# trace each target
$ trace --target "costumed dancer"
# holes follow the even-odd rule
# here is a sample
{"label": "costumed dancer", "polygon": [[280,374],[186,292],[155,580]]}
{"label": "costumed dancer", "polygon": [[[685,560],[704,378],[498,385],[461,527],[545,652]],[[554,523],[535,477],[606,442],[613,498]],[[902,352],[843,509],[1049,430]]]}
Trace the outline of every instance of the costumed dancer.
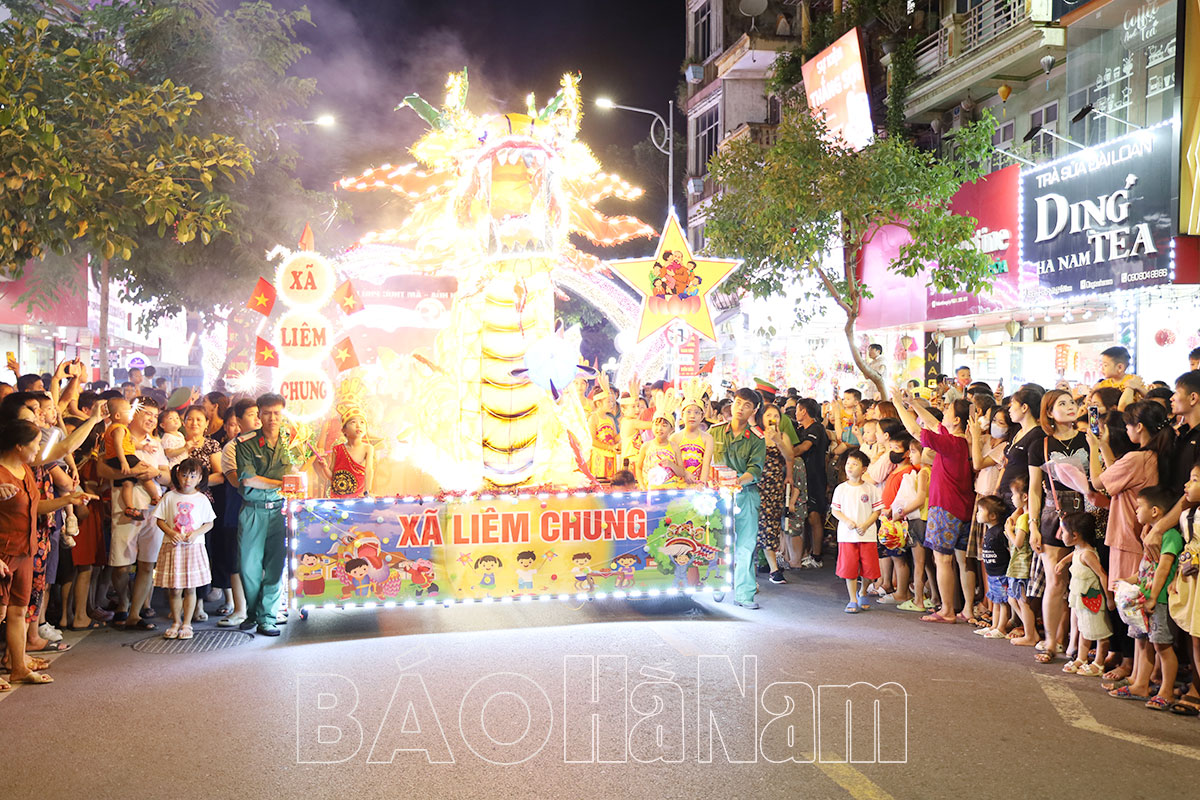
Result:
{"label": "costumed dancer", "polygon": [[602,371],[598,380],[598,385],[593,395],[593,410],[589,420],[589,426],[592,438],[592,446],[590,468],[593,476],[600,482],[609,482],[617,470],[618,454],[620,444],[617,421],[615,416],[616,408],[612,391]]}
{"label": "costumed dancer", "polygon": [[673,434],[671,441],[679,452],[680,461],[685,473],[682,478],[687,486],[706,485],[710,482],[711,462],[714,448],[712,436],[700,427],[705,421],[703,387],[699,380],[694,379],[683,384],[681,413],[684,429]]}
{"label": "costumed dancer", "polygon": [[342,431],[346,441],[336,445],[331,452],[332,463],[322,454],[317,455],[314,464],[316,470],[329,484],[331,498],[350,498],[363,497],[371,494],[374,475],[375,462],[374,446],[366,441],[366,420],[362,411],[356,406],[350,406],[341,411]]}
{"label": "costumed dancer", "polygon": [[268,392],[257,399],[261,429],[240,435],[236,449],[236,465],[243,498],[239,519],[240,574],[246,598],[247,618],[239,627],[246,629],[257,626],[258,633],[268,636],[279,636],[276,613],[281,598],[282,578],[286,554],[286,533],[284,524],[282,486],[283,476],[293,471],[287,434],[281,430],[285,399],[280,395]]}
{"label": "costumed dancer", "polygon": [[653,424],[654,439],[642,446],[637,464],[637,475],[640,488],[647,490],[658,490],[678,488],[680,484],[680,478],[684,473],[678,450],[671,440],[676,426],[673,412],[664,406],[655,412]]}
{"label": "costumed dancer", "polygon": [[733,584],[735,604],[752,609],[760,608],[754,599],[757,589],[754,573],[753,554],[757,536],[760,505],[761,500],[757,484],[764,468],[766,448],[763,438],[754,431],[751,423],[760,403],[759,394],[747,388],[741,388],[735,394],[732,405],[732,417],[730,422],[713,426],[709,432],[714,442],[713,463],[736,471],[741,489],[734,498],[735,558]]}

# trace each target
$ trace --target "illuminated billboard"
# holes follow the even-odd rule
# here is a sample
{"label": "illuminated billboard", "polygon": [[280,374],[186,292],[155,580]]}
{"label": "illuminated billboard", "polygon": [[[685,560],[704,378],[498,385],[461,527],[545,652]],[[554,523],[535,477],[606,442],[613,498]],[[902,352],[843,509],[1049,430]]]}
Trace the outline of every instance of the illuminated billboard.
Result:
{"label": "illuminated billboard", "polygon": [[816,113],[824,112],[829,132],[835,139],[840,138],[851,148],[859,150],[872,142],[874,131],[858,31],[855,27],[820,53],[802,65],[802,76],[809,107]]}

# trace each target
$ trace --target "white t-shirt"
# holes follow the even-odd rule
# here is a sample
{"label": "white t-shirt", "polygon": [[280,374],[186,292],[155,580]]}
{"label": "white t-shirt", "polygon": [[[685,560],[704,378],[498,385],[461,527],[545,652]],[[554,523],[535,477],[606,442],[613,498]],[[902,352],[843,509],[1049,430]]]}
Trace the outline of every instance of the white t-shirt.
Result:
{"label": "white t-shirt", "polygon": [[[163,498],[156,508],[154,518],[163,520],[182,533],[192,533],[207,524],[215,521],[215,514],[206,496],[198,491],[185,495],[171,489]],[[190,543],[201,543],[205,540],[202,535],[191,538]]]}
{"label": "white t-shirt", "polygon": [[[164,433],[160,440],[163,450],[173,450],[185,447],[186,441],[184,436],[176,432],[177,433]],[[170,466],[174,466],[181,462],[189,456],[187,450],[169,459]]]}
{"label": "white t-shirt", "polygon": [[[867,520],[874,511],[882,509],[881,495],[877,487],[865,481],[857,486],[845,482],[836,487],[833,495],[831,508],[852,520],[861,522]],[[877,528],[874,524],[861,535],[852,527],[839,519],[837,534],[837,542],[877,542]]]}

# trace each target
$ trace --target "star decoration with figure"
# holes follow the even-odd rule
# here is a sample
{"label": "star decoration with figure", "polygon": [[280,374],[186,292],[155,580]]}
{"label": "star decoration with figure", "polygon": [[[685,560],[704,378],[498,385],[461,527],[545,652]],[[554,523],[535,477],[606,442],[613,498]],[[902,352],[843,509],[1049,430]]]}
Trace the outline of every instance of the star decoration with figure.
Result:
{"label": "star decoration with figure", "polygon": [[738,260],[694,256],[678,220],[672,214],[667,220],[653,257],[615,260],[606,263],[613,272],[642,296],[643,306],[637,337],[639,343],[677,320],[683,322],[698,334],[712,341],[716,338],[708,297],[742,262]]}

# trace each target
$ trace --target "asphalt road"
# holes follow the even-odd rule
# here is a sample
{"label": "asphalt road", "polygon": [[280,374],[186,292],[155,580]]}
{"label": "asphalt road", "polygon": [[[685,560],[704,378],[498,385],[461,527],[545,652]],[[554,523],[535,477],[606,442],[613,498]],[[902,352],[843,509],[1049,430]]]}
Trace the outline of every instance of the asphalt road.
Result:
{"label": "asphalt road", "polygon": [[1200,719],[1157,713],[1104,695],[1095,680],[1034,664],[1031,650],[975,637],[966,626],[927,625],[891,608],[846,616],[841,587],[829,567],[819,573],[791,573],[787,587],[761,583],[759,612],[705,600],[562,602],[378,611],[316,611],[306,622],[294,618],[277,641],[257,637],[235,648],[188,654],[150,654],[131,648],[148,635],[105,630],[69,635],[77,646],[53,659],[51,686],[22,686],[0,697],[0,724],[8,732],[3,781],[7,797],[279,797],[379,796],[466,797],[999,798],[1101,794],[1116,797],[1193,796],[1200,774]]}

